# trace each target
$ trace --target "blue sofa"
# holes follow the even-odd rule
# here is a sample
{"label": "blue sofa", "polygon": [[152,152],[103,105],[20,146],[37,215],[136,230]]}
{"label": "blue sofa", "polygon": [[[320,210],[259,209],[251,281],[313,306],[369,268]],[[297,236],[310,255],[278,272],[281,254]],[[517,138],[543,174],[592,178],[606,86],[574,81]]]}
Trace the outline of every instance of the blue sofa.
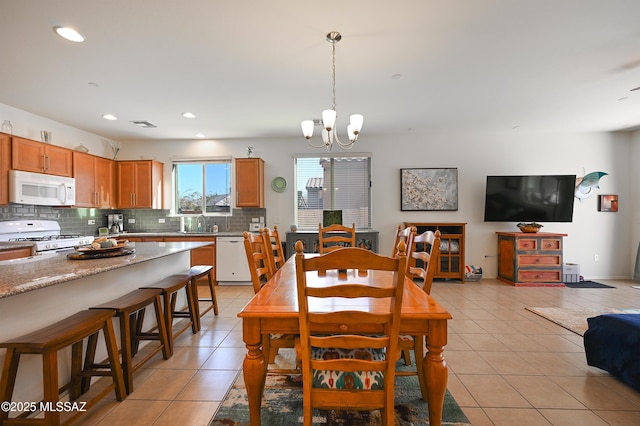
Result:
{"label": "blue sofa", "polygon": [[640,391],[640,314],[606,314],[587,319],[588,329],[584,335],[584,345],[588,365],[600,368],[608,372],[636,390]]}

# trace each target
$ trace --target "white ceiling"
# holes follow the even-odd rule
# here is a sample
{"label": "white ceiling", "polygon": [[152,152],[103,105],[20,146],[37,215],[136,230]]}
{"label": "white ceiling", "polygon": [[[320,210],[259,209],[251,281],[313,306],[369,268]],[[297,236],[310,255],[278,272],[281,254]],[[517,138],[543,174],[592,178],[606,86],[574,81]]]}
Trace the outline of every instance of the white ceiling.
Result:
{"label": "white ceiling", "polygon": [[[640,86],[640,0],[401,0],[397,1],[205,0],[0,0],[0,103],[24,110],[112,139],[193,139],[198,132],[215,139],[301,136],[300,120],[320,117],[322,110],[331,107],[331,47],[324,36],[335,29],[344,35],[337,47],[337,103],[339,131],[344,135],[349,114],[362,113],[365,117],[362,135],[433,131],[510,131],[514,128],[537,132],[612,131],[640,126],[640,90],[630,90]],[[58,25],[72,26],[87,38],[82,44],[59,39],[52,28]],[[131,124],[131,120],[148,120],[158,128],[143,129]],[[101,118],[106,112],[120,117],[114,122]],[[198,118],[188,120],[180,115],[191,110]]]}

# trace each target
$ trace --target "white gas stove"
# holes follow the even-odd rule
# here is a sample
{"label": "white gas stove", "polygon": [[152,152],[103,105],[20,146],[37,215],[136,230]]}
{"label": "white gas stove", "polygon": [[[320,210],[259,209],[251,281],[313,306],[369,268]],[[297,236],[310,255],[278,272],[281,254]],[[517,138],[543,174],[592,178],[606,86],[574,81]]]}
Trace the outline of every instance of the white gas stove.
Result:
{"label": "white gas stove", "polygon": [[45,252],[69,250],[75,246],[91,244],[94,240],[94,236],[85,236],[76,234],[62,235],[60,226],[57,221],[43,220],[19,220],[0,222],[0,241],[20,241],[31,242],[35,244],[37,252]]}

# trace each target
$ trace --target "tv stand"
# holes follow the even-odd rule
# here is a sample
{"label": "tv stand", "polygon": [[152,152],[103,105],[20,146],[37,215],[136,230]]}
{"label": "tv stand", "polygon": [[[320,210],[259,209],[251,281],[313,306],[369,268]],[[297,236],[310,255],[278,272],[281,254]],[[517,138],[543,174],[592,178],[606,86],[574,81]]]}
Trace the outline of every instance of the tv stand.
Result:
{"label": "tv stand", "polygon": [[563,238],[568,234],[552,233],[527,233],[517,232],[513,233],[497,232],[498,238],[498,279],[515,286],[552,286],[565,287],[562,278],[563,254]]}

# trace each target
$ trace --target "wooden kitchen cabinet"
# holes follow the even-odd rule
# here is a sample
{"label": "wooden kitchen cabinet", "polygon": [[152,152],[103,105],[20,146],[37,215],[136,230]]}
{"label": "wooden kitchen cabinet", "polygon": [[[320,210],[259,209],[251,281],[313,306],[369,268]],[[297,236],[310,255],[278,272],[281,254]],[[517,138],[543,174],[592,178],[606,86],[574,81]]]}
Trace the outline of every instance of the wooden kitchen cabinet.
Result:
{"label": "wooden kitchen cabinet", "polygon": [[117,188],[117,208],[144,208],[161,209],[163,206],[163,163],[151,160],[143,160],[139,161],[116,161]]}
{"label": "wooden kitchen cabinet", "polygon": [[[453,279],[465,282],[465,233],[466,223],[454,223],[440,222],[436,223],[414,222],[405,222],[403,227],[415,226],[418,234],[424,233],[426,231],[434,231],[439,230],[441,234],[440,253],[439,261],[434,278]],[[410,266],[415,266],[416,259],[410,259]]]}
{"label": "wooden kitchen cabinet", "polygon": [[76,180],[76,202],[75,206],[80,207],[111,208],[115,207],[115,162],[106,158],[101,157],[79,152],[73,152],[73,163],[74,177]]}
{"label": "wooden kitchen cabinet", "polygon": [[11,136],[4,133],[0,133],[0,205],[7,205],[9,202],[9,192],[8,173],[11,167]]}
{"label": "wooden kitchen cabinet", "polygon": [[236,187],[236,207],[241,208],[264,208],[264,161],[260,158],[236,158],[235,163]]}
{"label": "wooden kitchen cabinet", "polygon": [[29,172],[42,173],[63,176],[72,177],[73,173],[73,169],[72,150],[55,145],[47,144],[24,138],[12,136],[12,169],[20,170]]}
{"label": "wooden kitchen cabinet", "polygon": [[498,279],[515,286],[526,286],[563,285],[562,278],[563,254],[563,238],[568,234],[548,233],[510,233],[498,232]]}

